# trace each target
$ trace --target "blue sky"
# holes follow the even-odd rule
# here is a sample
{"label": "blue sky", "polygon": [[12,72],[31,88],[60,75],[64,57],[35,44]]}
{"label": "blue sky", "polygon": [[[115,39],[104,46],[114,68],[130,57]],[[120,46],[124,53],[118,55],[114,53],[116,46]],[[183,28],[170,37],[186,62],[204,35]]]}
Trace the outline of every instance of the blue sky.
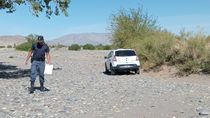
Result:
{"label": "blue sky", "polygon": [[40,34],[49,40],[57,38],[67,34],[74,33],[88,33],[92,32],[101,33],[110,32],[108,29],[111,19],[110,20],[111,15],[116,13],[122,8],[128,9],[131,8],[137,8],[143,6],[143,9],[148,12],[148,14],[156,18],[160,26],[167,29],[172,32],[177,33],[182,29],[185,28],[186,31],[194,31],[201,30],[206,33],[210,35],[210,0],[72,0],[69,10],[69,16],[65,17],[64,15],[56,16],[52,16],[51,19],[46,18],[44,14],[40,14],[38,18],[32,15],[30,10],[28,6],[21,6],[17,8],[17,11],[12,14],[8,14],[3,10],[0,11],[0,35],[21,35],[26,36],[30,34]]}

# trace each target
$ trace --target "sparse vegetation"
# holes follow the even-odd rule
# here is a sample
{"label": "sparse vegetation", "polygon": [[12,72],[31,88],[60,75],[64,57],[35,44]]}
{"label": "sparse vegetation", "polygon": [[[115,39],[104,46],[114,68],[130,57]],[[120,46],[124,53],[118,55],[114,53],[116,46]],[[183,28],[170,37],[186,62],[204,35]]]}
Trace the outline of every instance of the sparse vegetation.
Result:
{"label": "sparse vegetation", "polygon": [[16,46],[16,50],[23,51],[27,51],[31,48],[32,44],[36,42],[37,36],[38,35],[36,35],[30,34],[32,35],[28,35],[27,38],[26,36],[27,42],[21,44]]}
{"label": "sparse vegetation", "polygon": [[55,46],[56,51],[57,50],[61,48],[66,47],[65,45],[59,44]]}
{"label": "sparse vegetation", "polygon": [[98,44],[100,45],[96,45],[95,48],[95,49],[100,50],[111,50],[111,45],[106,45]]}
{"label": "sparse vegetation", "polygon": [[81,47],[77,44],[73,44],[67,48],[69,49],[67,50],[73,50],[77,51],[81,49]]}
{"label": "sparse vegetation", "polygon": [[10,45],[8,45],[7,48],[12,48],[12,46]]}
{"label": "sparse vegetation", "polygon": [[14,58],[14,56],[10,56],[7,58],[12,58],[10,59]]}
{"label": "sparse vegetation", "polygon": [[16,44],[15,45],[14,43],[13,48],[16,48]]}
{"label": "sparse vegetation", "polygon": [[67,50],[76,50],[77,51],[82,49],[87,50],[111,50],[112,49],[112,45],[103,45],[101,44],[97,45],[87,44],[83,45],[73,44],[67,48],[69,49]]}
{"label": "sparse vegetation", "polygon": [[6,48],[6,46],[0,46],[0,48]]}
{"label": "sparse vegetation", "polygon": [[96,49],[94,45],[90,44],[85,44],[84,46],[83,44],[83,49],[86,50],[95,50]]}

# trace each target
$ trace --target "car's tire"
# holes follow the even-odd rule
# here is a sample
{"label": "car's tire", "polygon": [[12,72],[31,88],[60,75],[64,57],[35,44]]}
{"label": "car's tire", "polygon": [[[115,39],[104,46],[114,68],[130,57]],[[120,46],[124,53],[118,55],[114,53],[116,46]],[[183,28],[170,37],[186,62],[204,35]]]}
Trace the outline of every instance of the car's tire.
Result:
{"label": "car's tire", "polygon": [[106,74],[110,72],[108,70],[106,64],[106,62],[105,65],[105,72]]}
{"label": "car's tire", "polygon": [[115,75],[116,73],[113,68],[111,64],[110,67],[110,73],[111,75]]}
{"label": "car's tire", "polygon": [[135,74],[140,74],[140,70],[138,69],[139,70],[135,70]]}

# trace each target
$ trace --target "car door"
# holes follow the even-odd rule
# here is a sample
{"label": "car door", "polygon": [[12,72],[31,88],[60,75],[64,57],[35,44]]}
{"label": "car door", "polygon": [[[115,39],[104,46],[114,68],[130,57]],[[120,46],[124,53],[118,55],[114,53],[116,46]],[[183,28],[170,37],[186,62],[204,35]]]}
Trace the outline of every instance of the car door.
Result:
{"label": "car door", "polygon": [[110,65],[112,58],[111,60],[113,53],[113,51],[111,51],[110,53],[109,51],[108,57],[107,55],[105,63],[108,70],[110,70]]}

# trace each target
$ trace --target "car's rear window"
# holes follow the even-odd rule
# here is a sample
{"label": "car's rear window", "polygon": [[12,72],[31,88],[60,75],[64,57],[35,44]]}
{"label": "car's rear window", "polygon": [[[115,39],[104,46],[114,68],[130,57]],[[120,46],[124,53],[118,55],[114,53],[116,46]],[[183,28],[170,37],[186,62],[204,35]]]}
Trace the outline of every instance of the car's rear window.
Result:
{"label": "car's rear window", "polygon": [[131,50],[119,50],[121,51],[116,51],[115,54],[115,56],[136,56],[135,52]]}

